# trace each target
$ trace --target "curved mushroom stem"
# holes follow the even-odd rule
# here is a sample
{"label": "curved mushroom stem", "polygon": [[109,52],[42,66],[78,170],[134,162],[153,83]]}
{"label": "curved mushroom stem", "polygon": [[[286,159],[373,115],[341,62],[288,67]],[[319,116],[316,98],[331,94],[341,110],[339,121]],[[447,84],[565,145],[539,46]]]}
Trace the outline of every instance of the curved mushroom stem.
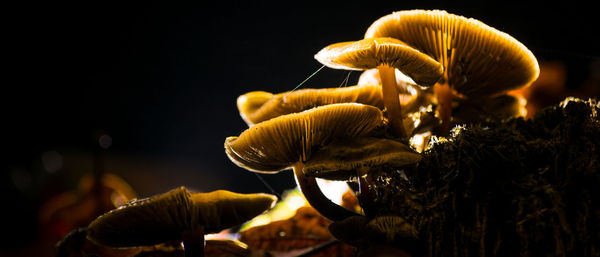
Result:
{"label": "curved mushroom stem", "polygon": [[351,211],[330,201],[321,191],[318,185],[315,177],[308,177],[304,175],[303,169],[303,165],[300,161],[293,166],[296,182],[304,196],[312,207],[313,207],[322,215],[328,219],[334,221],[340,221],[352,216],[357,216],[358,214]]}
{"label": "curved mushroom stem", "polygon": [[359,176],[358,178],[359,190],[357,197],[359,201],[360,206],[362,207],[363,211],[367,217],[371,216],[372,215],[371,210],[374,210],[374,206],[376,197],[375,192],[371,189],[369,188],[369,184],[368,180],[366,176]]}
{"label": "curved mushroom stem", "polygon": [[388,118],[391,127],[393,131],[398,137],[402,138],[406,138],[406,133],[403,125],[402,118],[402,114],[401,107],[399,99],[399,93],[396,85],[395,68],[382,64],[377,67],[381,79],[382,85],[382,89],[384,105],[387,110]]}
{"label": "curved mushroom stem", "polygon": [[202,226],[198,226],[196,229],[187,230],[182,233],[182,239],[184,247],[184,252],[186,257],[204,257],[205,240],[204,236],[205,236],[204,230]]}
{"label": "curved mushroom stem", "polygon": [[438,116],[442,122],[437,133],[442,136],[446,136],[449,134],[450,126],[450,118],[452,111],[451,105],[453,97],[452,91],[447,83],[436,83],[434,86],[434,93],[437,98],[438,104]]}

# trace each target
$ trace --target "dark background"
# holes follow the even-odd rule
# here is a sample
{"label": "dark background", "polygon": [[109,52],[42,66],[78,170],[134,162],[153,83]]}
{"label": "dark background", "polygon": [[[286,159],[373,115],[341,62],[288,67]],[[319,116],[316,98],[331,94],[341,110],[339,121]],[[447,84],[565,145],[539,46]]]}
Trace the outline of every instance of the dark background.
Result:
{"label": "dark background", "polygon": [[[321,66],[312,56],[329,43],[360,39],[371,22],[394,11],[414,8],[440,9],[478,19],[511,35],[526,45],[541,61],[558,60],[567,64],[570,84],[574,84],[592,74],[590,63],[598,61],[598,18],[590,1],[584,5],[571,0],[558,3],[489,1],[435,1],[287,2],[236,2],[180,4],[152,2],[109,3],[102,1],[72,1],[53,3],[27,3],[3,7],[4,77],[2,100],[2,167],[0,184],[6,201],[1,225],[13,236],[3,242],[3,248],[25,247],[37,237],[37,212],[40,204],[54,194],[73,189],[81,176],[94,170],[93,154],[99,135],[109,135],[113,141],[103,160],[104,170],[120,175],[142,196],[149,196],[182,185],[197,191],[224,189],[241,192],[271,192],[256,176],[236,166],[227,159],[223,147],[224,138],[238,134],[246,128],[236,109],[235,99],[244,92],[259,90],[278,92],[290,90]],[[338,86],[349,72],[324,69],[303,86],[313,88]],[[278,192],[294,186],[292,175],[286,174],[262,176]],[[49,170],[42,156],[54,158],[55,167]],[[353,72],[349,83],[355,83],[359,73]]]}

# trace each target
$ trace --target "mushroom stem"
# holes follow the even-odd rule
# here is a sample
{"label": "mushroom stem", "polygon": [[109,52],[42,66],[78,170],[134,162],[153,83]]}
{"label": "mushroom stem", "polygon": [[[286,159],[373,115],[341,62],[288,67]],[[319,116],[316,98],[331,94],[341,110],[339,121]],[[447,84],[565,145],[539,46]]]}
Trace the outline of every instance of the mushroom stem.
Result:
{"label": "mushroom stem", "polygon": [[199,226],[195,229],[187,230],[182,233],[182,237],[184,248],[184,252],[186,257],[204,257],[205,240],[204,236],[205,236],[204,230],[202,226]]}
{"label": "mushroom stem", "polygon": [[369,188],[369,183],[366,175],[363,175],[358,177],[358,181],[359,189],[357,196],[357,198],[362,209],[366,216],[368,217],[372,215],[371,210],[375,209],[374,208],[376,198],[375,193],[374,191]]}
{"label": "mushroom stem", "polygon": [[304,166],[300,161],[293,166],[296,182],[304,196],[312,207],[316,209],[319,213],[328,219],[334,221],[340,221],[352,216],[357,216],[358,214],[351,211],[330,201],[321,191],[318,185],[315,177],[308,177],[304,175],[303,168]]}
{"label": "mushroom stem", "polygon": [[402,118],[402,114],[401,107],[399,99],[399,93],[396,85],[395,68],[382,64],[377,67],[381,80],[382,84],[382,88],[383,98],[384,105],[387,111],[389,123],[395,135],[401,138],[406,138],[406,133],[403,125]]}
{"label": "mushroom stem", "polygon": [[436,83],[434,86],[434,93],[437,98],[438,104],[438,108],[437,113],[442,122],[437,133],[442,136],[446,136],[449,134],[450,124],[450,118],[452,111],[451,105],[453,97],[452,91],[447,83]]}

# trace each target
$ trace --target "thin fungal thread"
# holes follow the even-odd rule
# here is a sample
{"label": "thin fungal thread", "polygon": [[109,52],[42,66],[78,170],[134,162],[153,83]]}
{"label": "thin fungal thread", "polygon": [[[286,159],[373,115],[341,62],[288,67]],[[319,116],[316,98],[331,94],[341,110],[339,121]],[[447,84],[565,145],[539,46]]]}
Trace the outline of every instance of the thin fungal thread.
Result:
{"label": "thin fungal thread", "polygon": [[284,96],[284,102],[286,96],[293,92],[300,87],[306,82],[320,71],[326,66],[324,65],[322,65],[322,66],[310,75],[304,80],[300,83],[293,89]]}
{"label": "thin fungal thread", "polygon": [[340,84],[338,87],[339,88],[343,87],[347,87],[348,82],[351,74],[352,72],[352,70],[349,70],[347,74],[344,79]]}
{"label": "thin fungal thread", "polygon": [[265,180],[264,179],[260,174],[253,172],[256,176],[265,186],[269,191],[275,195],[280,199],[283,199],[281,195],[271,187],[269,183]]}

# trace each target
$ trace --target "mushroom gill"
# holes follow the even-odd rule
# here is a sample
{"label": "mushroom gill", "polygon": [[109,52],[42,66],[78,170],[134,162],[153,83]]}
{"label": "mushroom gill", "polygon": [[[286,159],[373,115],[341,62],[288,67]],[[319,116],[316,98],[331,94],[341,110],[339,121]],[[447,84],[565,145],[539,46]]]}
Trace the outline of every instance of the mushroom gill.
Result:
{"label": "mushroom gill", "polygon": [[344,104],[332,104],[311,109],[303,112],[284,115],[259,123],[243,132],[237,137],[228,137],[225,142],[225,147],[228,157],[237,165],[251,171],[262,173],[276,173],[282,170],[290,168],[296,163],[305,161],[309,159],[313,151],[331,142],[335,139],[356,137],[365,135],[384,123],[382,111],[373,106],[351,103]]}
{"label": "mushroom gill", "polygon": [[203,249],[204,242],[203,238],[205,233],[215,233],[227,228],[238,225],[252,218],[273,207],[277,199],[275,196],[266,194],[239,194],[223,190],[219,190],[207,193],[190,193],[184,186],[162,194],[132,202],[101,215],[89,224],[87,231],[87,238],[94,243],[111,247],[126,247],[149,246],[171,241],[183,240],[185,244],[187,234],[192,234],[192,238],[200,238],[201,243],[191,244],[186,244],[186,248],[196,247]]}
{"label": "mushroom gill", "polygon": [[354,103],[344,103],[321,106],[303,112],[284,115],[259,123],[243,132],[237,137],[228,137],[225,142],[225,147],[228,157],[238,166],[254,172],[263,173],[276,173],[282,170],[293,168],[295,179],[301,191],[309,203],[324,216],[331,220],[340,220],[357,214],[331,202],[321,191],[314,177],[308,177],[304,175],[303,163],[310,159],[313,152],[336,140],[347,139],[369,135],[372,131],[385,123],[381,110],[373,106]]}
{"label": "mushroom gill", "polygon": [[450,123],[451,103],[453,97],[459,95],[467,98],[498,95],[512,90],[530,85],[539,76],[539,67],[536,59],[530,50],[521,43],[509,35],[485,24],[478,20],[448,13],[440,10],[410,10],[395,12],[379,19],[370,26],[365,34],[365,38],[391,37],[400,40],[437,60],[444,68],[443,78],[433,87],[440,107],[438,112],[442,122],[442,130],[446,130]]}
{"label": "mushroom gill", "polygon": [[375,106],[383,110],[383,102],[381,92],[381,87],[377,85],[364,85],[339,88],[309,89],[304,89],[276,94],[260,91],[249,92],[237,98],[237,106],[243,120],[250,126],[282,115],[300,112],[316,107],[330,104],[343,103],[358,103]]}
{"label": "mushroom gill", "polygon": [[400,167],[418,162],[421,158],[421,155],[417,153],[408,146],[397,141],[389,139],[385,139],[366,137],[362,137],[350,140],[342,140],[334,142],[326,146],[314,153],[312,157],[304,165],[304,171],[307,176],[313,176],[330,180],[348,180],[368,173],[372,169],[386,167]]}
{"label": "mushroom gill", "polygon": [[440,63],[423,53],[399,40],[388,37],[378,37],[365,39],[358,41],[335,43],[324,48],[315,55],[315,59],[328,67],[338,69],[361,70],[365,70],[377,68],[381,79],[383,99],[390,125],[397,137],[405,138],[408,135],[402,125],[402,110],[398,96],[399,95],[396,84],[395,69],[399,69],[402,73],[407,75],[418,84],[425,86],[434,84],[442,75],[443,69]]}

